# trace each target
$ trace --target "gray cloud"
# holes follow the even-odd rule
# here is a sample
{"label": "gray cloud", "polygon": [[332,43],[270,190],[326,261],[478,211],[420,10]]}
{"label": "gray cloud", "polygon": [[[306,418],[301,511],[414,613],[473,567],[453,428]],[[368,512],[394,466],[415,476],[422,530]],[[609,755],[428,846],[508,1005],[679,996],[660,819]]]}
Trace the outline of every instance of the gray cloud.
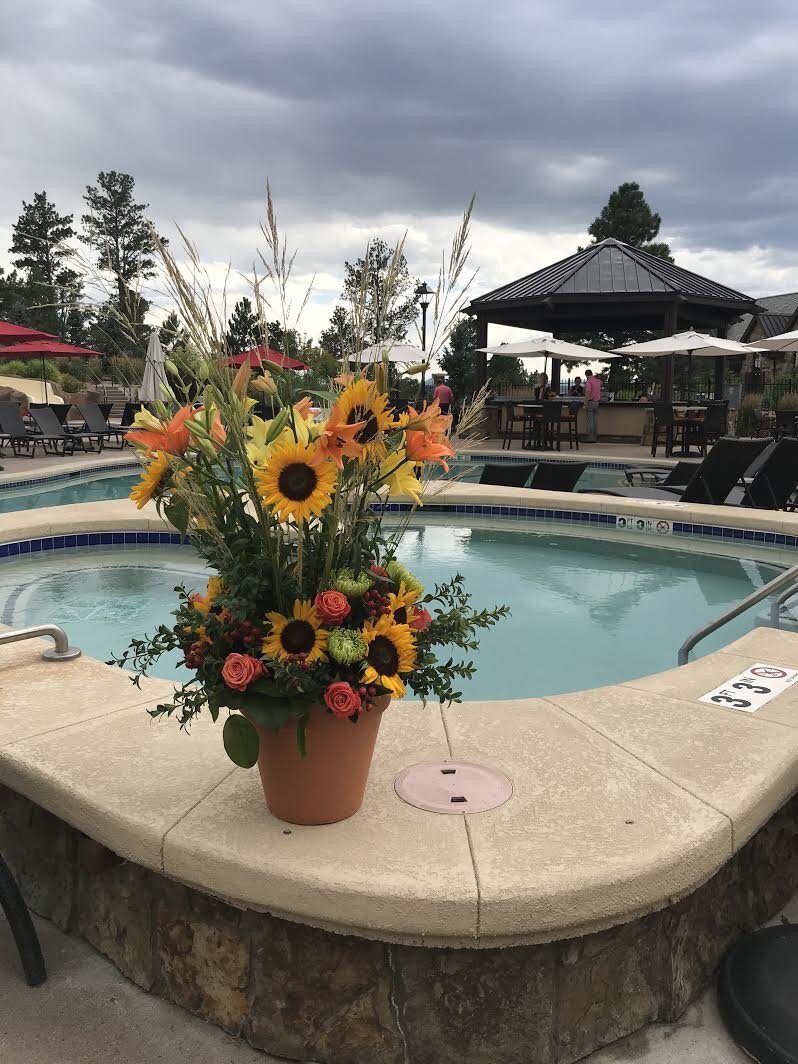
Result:
{"label": "gray cloud", "polygon": [[[290,221],[347,219],[364,226],[385,215],[419,220],[457,213],[475,189],[480,220],[530,232],[580,232],[620,181],[637,177],[664,220],[664,231],[688,252],[708,247],[730,252],[755,245],[787,253],[798,239],[795,131],[798,103],[794,64],[798,9],[792,0],[666,0],[655,5],[625,0],[497,0],[439,0],[435,5],[409,0],[400,5],[361,0],[292,0],[278,5],[257,0],[93,0],[6,0],[0,47],[0,84],[6,104],[0,162],[3,225],[14,221],[22,198],[45,186],[62,208],[79,211],[82,188],[102,167],[131,171],[157,217],[237,229],[254,227],[267,174]],[[323,269],[342,261],[342,248],[316,248]]]}

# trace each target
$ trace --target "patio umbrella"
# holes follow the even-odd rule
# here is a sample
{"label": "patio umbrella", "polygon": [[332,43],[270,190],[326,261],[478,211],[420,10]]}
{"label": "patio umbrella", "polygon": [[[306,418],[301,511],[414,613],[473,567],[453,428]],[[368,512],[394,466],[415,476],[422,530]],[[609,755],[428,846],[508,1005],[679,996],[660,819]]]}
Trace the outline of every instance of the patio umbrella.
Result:
{"label": "patio umbrella", "polygon": [[761,339],[750,345],[744,345],[748,351],[756,352],[762,350],[767,350],[770,352],[794,352],[798,351],[798,330],[796,330]]}
{"label": "patio umbrella", "polygon": [[688,354],[688,382],[691,374],[693,356],[718,358],[751,353],[754,348],[736,341],[700,333],[693,330],[688,330],[683,332],[647,341],[631,344],[615,350],[617,354],[647,357],[659,357],[680,354]]}
{"label": "patio umbrella", "polygon": [[166,384],[165,356],[160,341],[158,330],[152,329],[148,343],[144,373],[138,396],[140,402],[144,403],[163,400],[167,397]]}
{"label": "patio umbrella", "polygon": [[264,363],[270,363],[285,369],[306,370],[310,368],[308,364],[300,360],[293,358],[273,349],[263,346],[259,346],[228,359],[230,364],[239,367],[247,360],[251,368],[261,368]]}
{"label": "patio umbrella", "polygon": [[600,361],[611,360],[618,356],[597,349],[575,344],[555,338],[550,333],[543,333],[520,341],[475,349],[490,354],[511,357],[531,357],[544,356],[544,375],[547,371],[548,357],[563,362]]}
{"label": "patio umbrella", "polygon": [[13,344],[7,347],[0,348],[0,358],[21,359],[41,358],[42,380],[44,388],[45,402],[47,402],[47,383],[45,369],[45,358],[50,357],[65,358],[84,357],[103,357],[101,352],[56,340],[43,339],[45,340],[30,340]]}
{"label": "patio umbrella", "polygon": [[32,340],[51,339],[55,340],[58,339],[54,335],[38,330],[16,325],[12,323],[4,321],[0,321],[0,344],[5,345]]}
{"label": "patio umbrella", "polygon": [[372,345],[343,360],[364,365],[370,365],[381,361],[385,358],[391,363],[407,363],[426,362],[429,356],[422,348],[413,345],[390,341]]}

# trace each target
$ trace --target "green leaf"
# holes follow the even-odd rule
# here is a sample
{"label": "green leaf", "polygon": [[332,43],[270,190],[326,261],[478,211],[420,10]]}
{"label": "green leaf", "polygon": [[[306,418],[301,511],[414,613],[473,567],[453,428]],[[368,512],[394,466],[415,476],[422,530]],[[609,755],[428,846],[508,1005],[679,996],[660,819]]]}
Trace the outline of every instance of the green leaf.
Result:
{"label": "green leaf", "polygon": [[249,720],[238,714],[233,714],[227,718],[224,725],[223,734],[224,747],[230,759],[238,766],[244,768],[251,768],[257,763],[259,751],[259,739],[257,731]]}
{"label": "green leaf", "polygon": [[322,390],[302,389],[303,393],[309,395],[318,397],[324,401],[333,403],[337,401],[338,396],[335,392]]}
{"label": "green leaf", "polygon": [[164,509],[164,514],[167,520],[179,531],[185,534],[188,526],[188,509],[185,501],[176,497],[172,497],[166,505]]}

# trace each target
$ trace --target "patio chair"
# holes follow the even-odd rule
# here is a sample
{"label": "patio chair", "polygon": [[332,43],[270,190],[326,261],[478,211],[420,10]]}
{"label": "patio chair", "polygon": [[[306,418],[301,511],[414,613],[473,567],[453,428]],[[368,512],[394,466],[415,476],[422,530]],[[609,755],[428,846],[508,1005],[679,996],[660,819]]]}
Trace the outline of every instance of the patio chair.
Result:
{"label": "patio chair", "polygon": [[125,402],[120,421],[120,427],[124,428],[131,427],[136,414],[137,414],[143,405],[139,403]]}
{"label": "patio chair", "polygon": [[524,447],[531,435],[532,416],[529,411],[513,403],[508,403],[505,408],[504,417],[504,428],[502,442],[502,449],[510,449],[513,439],[515,426],[520,423],[521,427],[521,443]]}
{"label": "patio chair", "polygon": [[701,460],[681,460],[671,467],[649,466],[632,467],[625,469],[625,476],[628,483],[632,486],[637,485],[653,487],[668,486],[686,486],[699,464]]}
{"label": "patio chair", "polygon": [[769,439],[722,437],[711,449],[703,460],[697,464],[689,481],[684,487],[660,485],[654,488],[640,487],[603,490],[596,493],[629,498],[641,498],[715,505],[723,505],[736,485],[743,489],[743,497],[748,498],[748,486],[745,481],[745,475],[755,460],[773,441]]}
{"label": "patio chair", "polygon": [[554,461],[544,462],[538,463],[529,486],[530,489],[553,491],[572,492],[587,467],[587,462]]}
{"label": "patio chair", "polygon": [[0,854],[0,907],[4,912],[18,950],[26,981],[30,987],[40,986],[46,979],[46,969],[38,937],[27,907],[16,882],[7,864]]}
{"label": "patio chair", "polygon": [[729,503],[765,509],[794,511],[796,507],[795,496],[798,489],[798,439],[786,436],[766,449],[763,453],[765,459],[748,470],[745,480],[745,488],[735,488],[729,498]]}
{"label": "patio chair", "polygon": [[0,442],[5,442],[11,445],[14,457],[21,457],[23,453],[28,457],[35,457],[36,449],[40,444],[46,449],[46,445],[49,440],[46,436],[29,432],[22,417],[19,405],[13,402],[3,401],[0,405]]}
{"label": "patio chair", "polygon": [[500,486],[524,487],[535,468],[535,463],[499,464],[488,463],[483,466],[479,482],[481,484]]}
{"label": "patio chair", "polygon": [[53,403],[35,403],[31,402],[28,406],[29,412],[33,409],[48,409],[52,410],[58,420],[59,424],[64,425],[70,408],[69,404],[61,403],[57,404]]}
{"label": "patio chair", "polygon": [[[92,432],[87,432],[79,430],[71,431],[58,423],[58,419],[51,409],[47,408],[31,409],[31,415],[41,435],[36,437],[45,441],[44,448],[47,453],[58,453],[58,443],[62,446],[62,454],[73,454],[75,446],[78,445],[85,451],[96,449],[86,444],[96,443],[98,454],[103,448],[103,435]],[[55,447],[53,451],[47,451],[48,445]]]}
{"label": "patio chair", "polygon": [[674,443],[674,420],[673,405],[668,402],[655,401],[653,405],[654,411],[654,421],[652,433],[651,456],[656,457],[657,448],[661,435],[664,435],[665,451],[666,458],[671,456]]}
{"label": "patio chair", "polygon": [[713,444],[727,432],[727,402],[714,402],[708,404],[702,420],[694,427],[694,433],[702,455],[706,456],[708,444]]}
{"label": "patio chair", "polygon": [[778,440],[786,436],[795,438],[798,434],[798,410],[777,410],[775,414],[775,438]]}
{"label": "patio chair", "polygon": [[102,437],[106,443],[113,441],[121,448],[125,443],[127,428],[111,425],[103,414],[98,404],[89,402],[77,403],[77,408],[84,421],[87,431]]}
{"label": "patio chair", "polygon": [[564,402],[556,400],[547,400],[543,402],[540,423],[540,436],[539,445],[544,449],[553,449],[561,450],[561,446]]}
{"label": "patio chair", "polygon": [[581,401],[573,401],[568,403],[563,408],[560,421],[560,426],[565,425],[567,429],[567,437],[570,451],[575,446],[577,451],[579,450],[578,425],[578,415],[582,406]]}

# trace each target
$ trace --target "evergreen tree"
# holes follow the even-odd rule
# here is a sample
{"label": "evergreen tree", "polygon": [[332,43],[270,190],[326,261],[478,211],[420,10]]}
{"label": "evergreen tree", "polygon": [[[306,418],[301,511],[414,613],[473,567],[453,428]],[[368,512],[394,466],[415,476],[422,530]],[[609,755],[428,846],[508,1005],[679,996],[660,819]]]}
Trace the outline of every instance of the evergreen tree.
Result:
{"label": "evergreen tree", "polygon": [[96,185],[87,187],[84,197],[89,212],[82,216],[83,239],[97,254],[97,267],[112,275],[116,293],[106,305],[102,330],[123,350],[144,351],[147,331],[142,319],[149,305],[138,290],[141,280],[153,277],[156,271],[155,244],[152,227],[146,217],[147,204],[136,203],[134,199],[134,180],[131,175],[114,171],[99,172]]}
{"label": "evergreen tree", "polygon": [[262,343],[258,317],[253,310],[251,300],[247,297],[242,297],[235,305],[229,320],[226,336],[228,348],[232,355],[237,355]]}
{"label": "evergreen tree", "polygon": [[319,345],[323,351],[330,355],[339,363],[345,356],[353,354],[354,341],[352,323],[348,312],[343,306],[337,305],[334,310],[327,328],[322,331],[320,335]]}
{"label": "evergreen tree", "polygon": [[469,399],[476,389],[475,356],[474,350],[476,343],[476,321],[470,317],[462,317],[452,329],[446,347],[438,359],[441,369],[446,373],[458,406]]}
{"label": "evergreen tree", "polygon": [[379,238],[368,244],[367,259],[359,258],[353,263],[345,262],[345,276],[342,298],[352,302],[359,302],[364,298],[363,316],[364,334],[362,338],[364,346],[390,340],[400,341],[405,339],[409,325],[417,318],[418,312],[414,283],[410,278],[405,256],[401,254],[393,283],[393,293],[386,292],[386,284],[393,251],[386,242]]}
{"label": "evergreen tree", "polygon": [[672,262],[669,244],[655,241],[661,226],[661,216],[652,211],[639,184],[635,182],[625,182],[610,194],[608,202],[588,228],[594,244],[611,237]]}
{"label": "evergreen tree", "polygon": [[27,272],[28,294],[31,300],[28,321],[32,326],[57,335],[64,340],[82,343],[87,316],[82,307],[82,280],[78,272],[68,266],[72,253],[66,242],[76,235],[72,225],[73,215],[60,215],[55,206],[43,191],[34,195],[33,202],[22,204],[22,212],[12,229],[11,254],[17,256],[13,260],[15,266]]}
{"label": "evergreen tree", "polygon": [[491,391],[498,394],[503,387],[523,386],[529,383],[529,377],[520,359],[499,355],[493,355],[490,359],[487,366],[487,376],[491,383]]}
{"label": "evergreen tree", "polygon": [[171,311],[159,329],[159,338],[164,352],[168,354],[176,347],[185,348],[188,344],[188,335],[187,330],[183,327],[180,319],[175,311]]}

